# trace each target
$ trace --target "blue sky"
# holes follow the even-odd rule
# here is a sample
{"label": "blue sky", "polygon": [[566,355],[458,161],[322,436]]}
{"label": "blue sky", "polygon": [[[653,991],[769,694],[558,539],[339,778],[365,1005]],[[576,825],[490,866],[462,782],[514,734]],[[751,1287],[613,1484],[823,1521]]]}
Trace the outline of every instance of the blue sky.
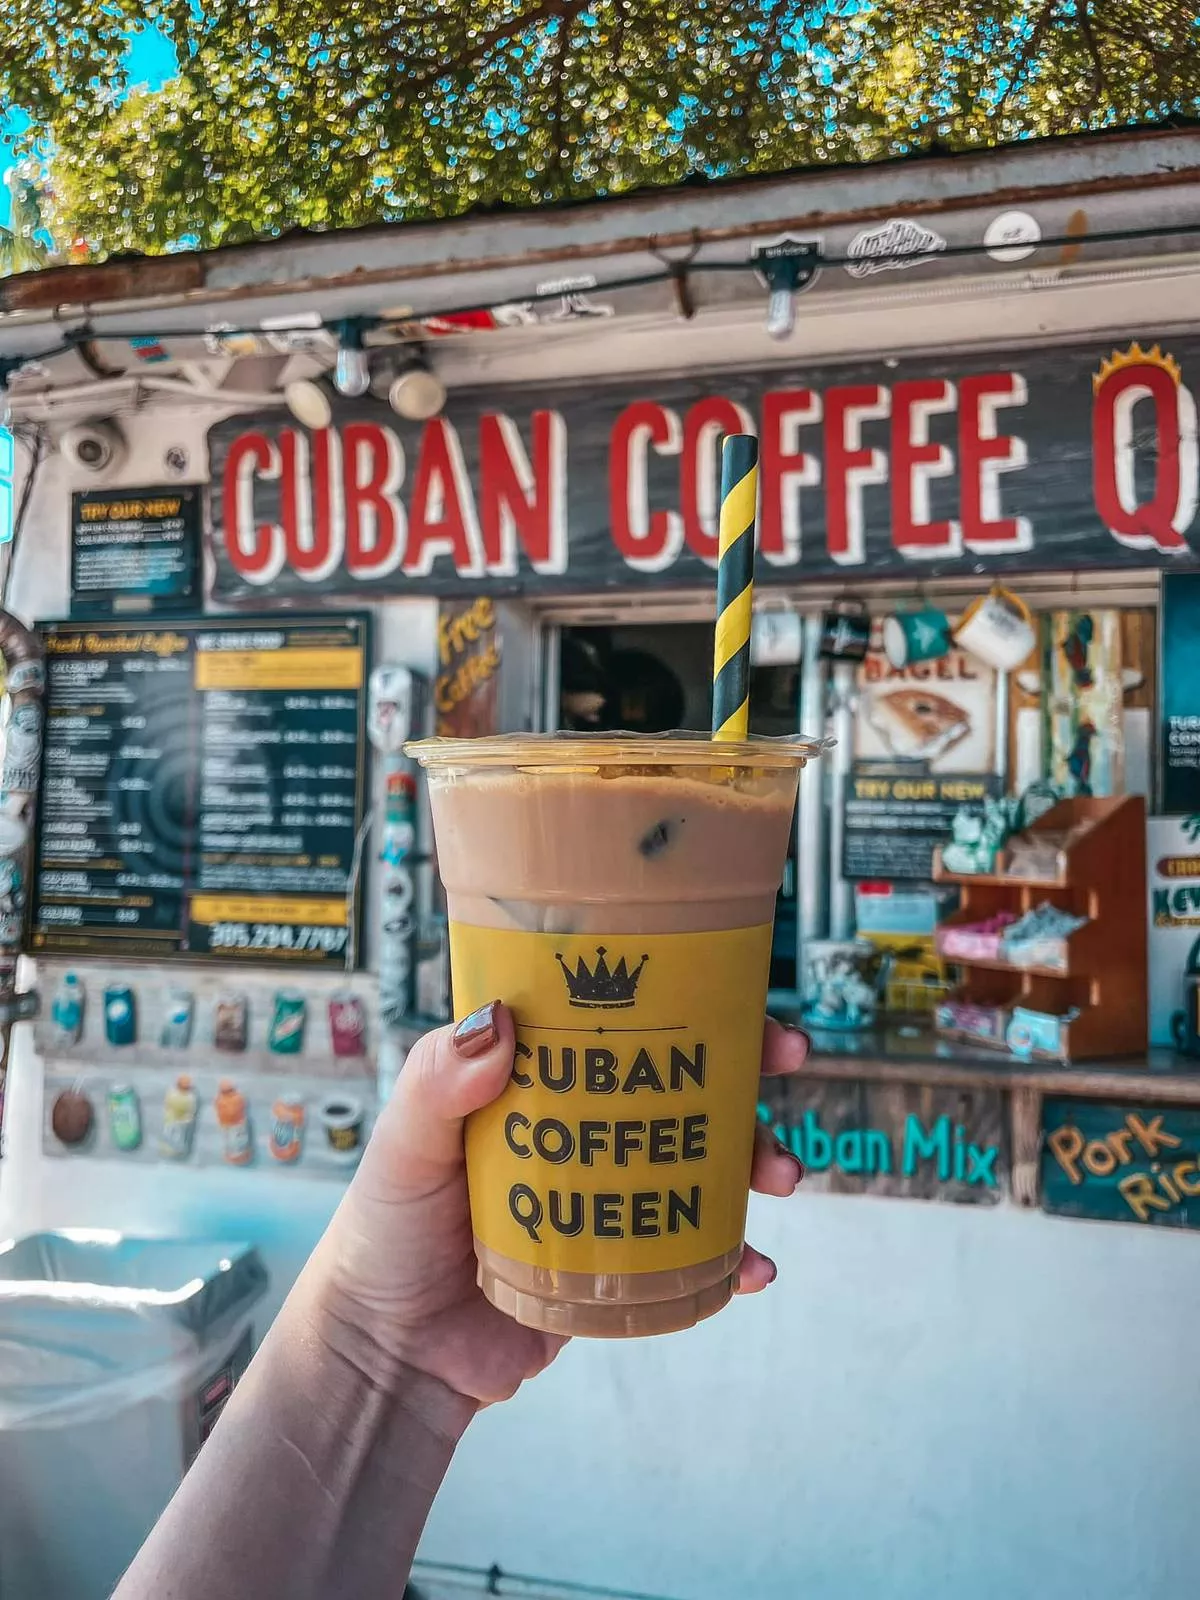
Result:
{"label": "blue sky", "polygon": [[[167,40],[155,30],[143,29],[131,37],[127,57],[131,86],[159,87],[173,72],[175,67],[174,52]],[[8,222],[9,200],[7,186],[2,180],[12,164],[12,137],[26,126],[25,120],[11,114],[8,118],[0,115],[0,226]]]}

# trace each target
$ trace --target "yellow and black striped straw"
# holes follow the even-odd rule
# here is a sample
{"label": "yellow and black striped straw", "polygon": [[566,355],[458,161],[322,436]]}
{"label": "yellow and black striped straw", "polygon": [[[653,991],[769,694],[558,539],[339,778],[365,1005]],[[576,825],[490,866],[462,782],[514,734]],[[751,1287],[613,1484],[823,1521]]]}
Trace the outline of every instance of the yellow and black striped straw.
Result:
{"label": "yellow and black striped straw", "polygon": [[749,738],[750,641],[752,615],[756,512],[758,481],[758,441],[752,434],[728,435],[723,442],[713,690],[712,735],[715,741],[734,742]]}

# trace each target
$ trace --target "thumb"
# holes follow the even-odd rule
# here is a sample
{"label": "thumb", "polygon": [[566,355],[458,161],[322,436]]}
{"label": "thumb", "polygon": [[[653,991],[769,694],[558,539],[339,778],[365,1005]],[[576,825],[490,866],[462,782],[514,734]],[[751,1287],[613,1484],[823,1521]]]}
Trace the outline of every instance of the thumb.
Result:
{"label": "thumb", "polygon": [[463,1119],[496,1099],[508,1083],[513,1066],[515,1036],[511,1013],[498,1001],[493,1001],[457,1023],[424,1035],[410,1051],[388,1104],[382,1113],[371,1145],[378,1145],[395,1180],[421,1183],[444,1178],[464,1164]]}

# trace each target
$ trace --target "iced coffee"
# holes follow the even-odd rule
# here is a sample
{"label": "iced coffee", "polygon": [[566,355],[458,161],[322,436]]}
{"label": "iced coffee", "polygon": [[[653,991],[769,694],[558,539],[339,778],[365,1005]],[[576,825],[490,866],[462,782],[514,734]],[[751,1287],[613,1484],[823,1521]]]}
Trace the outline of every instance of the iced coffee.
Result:
{"label": "iced coffee", "polygon": [[799,740],[758,740],[719,746],[698,736],[569,736],[424,741],[408,748],[427,771],[440,873],[448,895],[454,1011],[459,1018],[499,997],[513,1010],[517,1040],[512,1080],[499,1100],[469,1120],[467,1138],[468,1177],[480,1283],[490,1301],[526,1325],[566,1334],[618,1337],[687,1328],[729,1300],[742,1250],[775,900],[784,864],[800,769],[819,747]]}

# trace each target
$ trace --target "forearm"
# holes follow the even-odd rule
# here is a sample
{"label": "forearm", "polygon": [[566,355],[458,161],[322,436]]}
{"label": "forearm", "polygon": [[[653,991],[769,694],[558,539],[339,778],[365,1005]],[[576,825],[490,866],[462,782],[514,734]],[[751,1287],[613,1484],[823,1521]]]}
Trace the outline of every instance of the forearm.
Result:
{"label": "forearm", "polygon": [[331,1321],[310,1268],[290,1298],[179,1490],[117,1590],[114,1600],[233,1600],[277,1593],[293,1600],[393,1600],[400,1594],[434,1496],[475,1406],[436,1379],[404,1367],[359,1361],[354,1332]]}

